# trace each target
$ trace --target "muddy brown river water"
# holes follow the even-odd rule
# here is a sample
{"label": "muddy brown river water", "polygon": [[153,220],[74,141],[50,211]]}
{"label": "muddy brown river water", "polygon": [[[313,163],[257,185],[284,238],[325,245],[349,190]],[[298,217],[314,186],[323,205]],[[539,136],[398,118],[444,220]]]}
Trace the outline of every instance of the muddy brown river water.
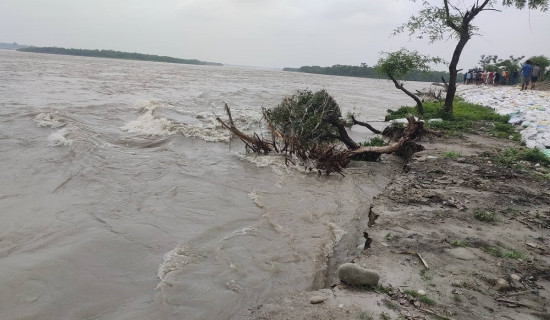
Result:
{"label": "muddy brown river water", "polygon": [[[383,185],[385,177],[383,164],[353,164],[344,177],[309,174],[297,167],[286,167],[281,157],[245,155],[244,147],[215,122],[215,115],[224,116],[223,102],[230,104],[237,125],[249,132],[265,129],[261,119],[260,108],[273,106],[297,89],[325,89],[336,98],[344,113],[355,112],[364,120],[382,120],[387,108],[411,103],[408,98],[384,80],[337,77],[248,68],[200,66],[37,54],[0,50],[0,218],[0,319],[239,319],[253,305],[280,294],[325,286],[332,265],[343,256],[353,254],[359,240],[357,222],[362,219],[371,197],[379,191],[373,182]],[[354,127],[353,136],[365,140],[370,133]],[[410,83],[411,89],[420,89],[426,83]],[[342,247],[336,255],[334,246]]]}

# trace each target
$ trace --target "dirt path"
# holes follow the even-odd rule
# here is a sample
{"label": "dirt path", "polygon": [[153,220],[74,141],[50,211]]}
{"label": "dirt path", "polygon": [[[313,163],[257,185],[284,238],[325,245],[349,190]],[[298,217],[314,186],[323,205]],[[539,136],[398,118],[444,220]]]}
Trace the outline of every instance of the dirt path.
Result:
{"label": "dirt path", "polygon": [[[459,139],[448,139],[422,143],[426,148],[398,174],[385,191],[374,200],[372,211],[378,218],[373,226],[364,228],[373,240],[371,247],[360,251],[352,262],[380,273],[380,285],[377,289],[353,288],[337,282],[330,288],[314,292],[304,292],[259,306],[250,313],[249,319],[511,319],[550,319],[550,188],[549,169],[525,162],[521,171],[495,165],[484,152],[515,145],[514,142],[477,135],[466,135]],[[308,300],[313,296],[320,296],[327,300],[319,304],[313,304]]]}

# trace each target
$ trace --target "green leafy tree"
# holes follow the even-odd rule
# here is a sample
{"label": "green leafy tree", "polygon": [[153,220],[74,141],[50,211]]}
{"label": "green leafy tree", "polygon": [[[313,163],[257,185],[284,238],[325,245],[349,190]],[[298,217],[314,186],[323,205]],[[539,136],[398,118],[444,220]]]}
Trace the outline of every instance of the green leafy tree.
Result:
{"label": "green leafy tree", "polygon": [[495,71],[504,68],[511,72],[519,71],[521,68],[521,63],[526,56],[515,57],[511,54],[508,59],[499,59],[497,55],[487,55],[489,56],[482,55],[479,61],[480,65],[483,70],[491,71]]}
{"label": "green leafy tree", "polygon": [[383,57],[380,58],[376,67],[377,72],[386,76],[394,83],[395,87],[401,90],[416,102],[418,111],[420,115],[424,114],[423,106],[421,100],[414,94],[404,88],[404,84],[402,81],[415,71],[420,71],[426,73],[431,72],[430,64],[435,63],[441,63],[442,59],[435,57],[431,57],[419,54],[417,51],[410,51],[402,47],[399,51],[389,53],[385,52],[382,53]]}
{"label": "green leafy tree", "polygon": [[550,59],[545,56],[541,55],[539,56],[534,56],[529,58],[531,61],[533,65],[538,65],[541,69],[541,76],[542,76],[540,80],[544,80],[544,75],[547,67],[550,66]]}
{"label": "green leafy tree", "polygon": [[503,67],[507,70],[513,73],[513,72],[518,71],[521,69],[521,63],[525,56],[515,57],[512,55],[507,59],[499,59],[498,63],[497,64],[498,67]]}
{"label": "green leafy tree", "polygon": [[480,65],[483,70],[494,71],[498,69],[497,63],[498,59],[498,55],[492,55],[484,56],[486,55],[481,55],[479,62]]}
{"label": "green leafy tree", "polygon": [[165,56],[161,56],[137,53],[124,52],[109,50],[99,50],[79,49],[69,48],[71,49],[56,47],[26,47],[18,49],[18,51],[51,54],[82,56],[119,59],[135,60],[154,61],[172,63],[207,65],[223,65],[219,63],[205,62],[194,59],[183,59]]}
{"label": "green leafy tree", "polygon": [[[416,14],[410,17],[408,22],[397,28],[394,33],[401,33],[407,30],[411,34],[417,34],[418,38],[428,37],[431,42],[447,39],[448,37],[455,38],[457,41],[449,66],[449,71],[450,75],[447,93],[445,101],[445,111],[452,114],[453,112],[453,103],[456,92],[457,74],[458,74],[457,67],[462,52],[467,43],[478,29],[473,23],[474,19],[482,12],[487,11],[499,11],[495,7],[496,0],[444,0],[438,5],[433,5],[427,1],[423,1],[423,9]],[[539,9],[546,12],[548,8],[548,0],[502,0],[502,6],[507,7],[514,6],[519,9],[527,7],[530,9]]]}
{"label": "green leafy tree", "polygon": [[330,119],[341,119],[342,115],[339,107],[335,100],[325,90],[321,90],[314,92],[307,90],[301,90],[291,96],[285,97],[277,107],[267,110],[267,115],[272,125],[279,131],[289,136],[295,137],[303,147],[318,142],[329,142],[334,140],[338,135],[338,129],[325,120]]}

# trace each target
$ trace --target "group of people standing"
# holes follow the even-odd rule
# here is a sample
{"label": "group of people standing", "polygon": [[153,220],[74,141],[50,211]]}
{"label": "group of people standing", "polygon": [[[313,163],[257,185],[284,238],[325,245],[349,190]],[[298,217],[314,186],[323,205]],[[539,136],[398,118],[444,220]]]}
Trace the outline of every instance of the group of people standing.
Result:
{"label": "group of people standing", "polygon": [[[515,85],[520,74],[516,69],[512,72],[505,69],[502,72],[498,70],[494,71],[484,71],[480,69],[470,69],[466,74],[465,72],[463,83],[466,84],[474,84],[481,85],[479,84],[502,85]],[[539,66],[532,66],[531,61],[527,60],[525,65],[520,69],[522,80],[522,90],[527,89],[528,84],[531,83],[531,89],[535,89],[535,84],[538,80],[541,70]]]}
{"label": "group of people standing", "polygon": [[535,89],[536,83],[537,82],[540,75],[541,70],[539,66],[538,65],[532,66],[530,60],[527,60],[525,65],[523,66],[521,70],[523,78],[522,85],[521,91],[522,89],[522,91],[527,89],[529,82],[531,82],[531,90]]}

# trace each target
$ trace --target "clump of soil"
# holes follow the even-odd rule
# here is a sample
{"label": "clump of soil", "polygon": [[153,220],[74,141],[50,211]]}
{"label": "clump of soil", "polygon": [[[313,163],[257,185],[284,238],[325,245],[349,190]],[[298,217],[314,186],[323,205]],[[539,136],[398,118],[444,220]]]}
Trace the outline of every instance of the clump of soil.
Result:
{"label": "clump of soil", "polygon": [[[537,82],[536,85],[536,90],[546,91],[550,91],[550,80],[548,80],[541,82]],[[530,86],[529,87],[530,89]]]}
{"label": "clump of soil", "polygon": [[[515,143],[478,135],[464,135],[462,138],[425,144],[426,150],[417,154],[415,159],[405,166],[383,193],[375,198],[371,211],[378,217],[372,226],[363,226],[373,240],[369,248],[360,250],[352,262],[379,272],[381,284],[375,288],[352,288],[340,282],[320,291],[300,293],[259,307],[250,313],[249,319],[523,319],[550,319],[550,189],[549,168],[524,161],[514,168],[497,166],[486,153]],[[325,296],[327,300],[320,304],[311,304],[307,298],[315,295]]]}

